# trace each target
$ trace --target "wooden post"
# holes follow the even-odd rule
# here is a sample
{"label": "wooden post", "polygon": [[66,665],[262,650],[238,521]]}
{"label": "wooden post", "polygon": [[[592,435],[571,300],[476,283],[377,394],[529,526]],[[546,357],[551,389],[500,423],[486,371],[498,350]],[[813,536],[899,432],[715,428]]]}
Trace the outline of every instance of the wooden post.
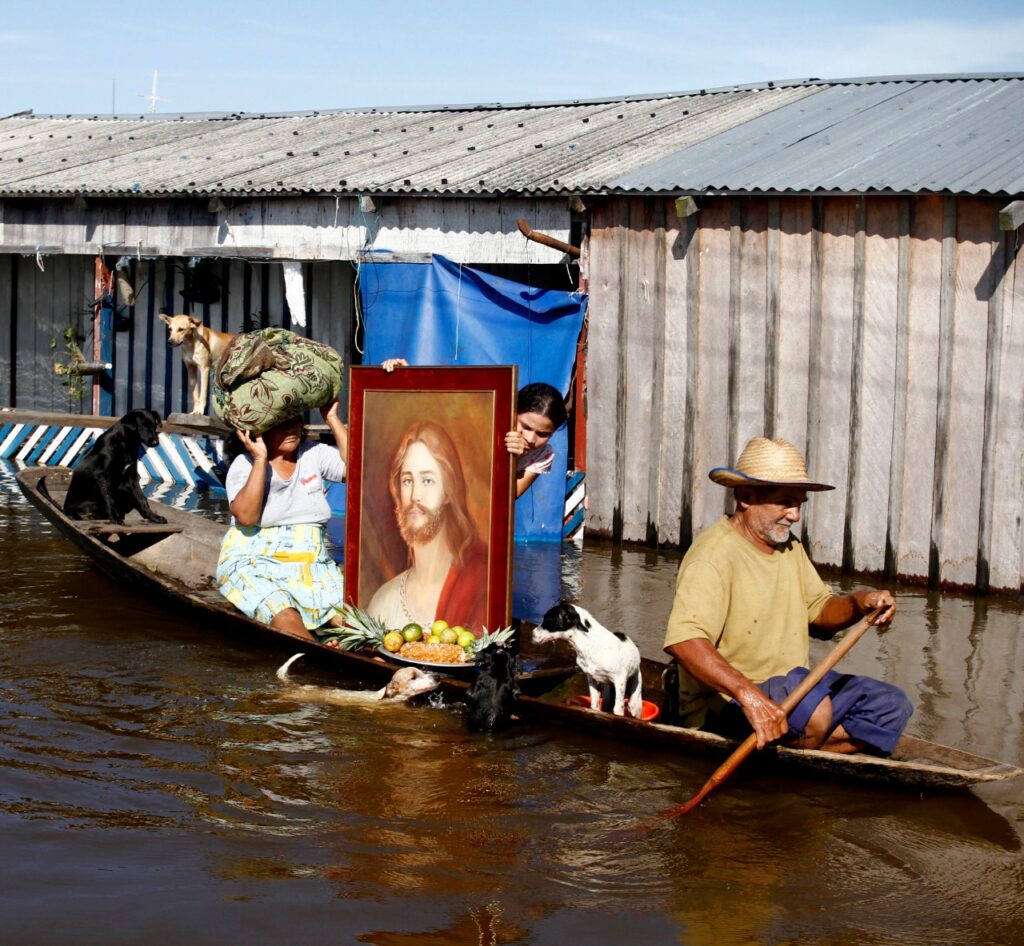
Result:
{"label": "wooden post", "polygon": [[1024,200],[1015,200],[1000,210],[999,215],[999,225],[1001,230],[1012,231],[1018,229],[1024,222]]}
{"label": "wooden post", "polygon": [[695,198],[691,196],[684,196],[675,199],[674,204],[677,217],[681,219],[692,215],[698,212],[700,208]]}
{"label": "wooden post", "polygon": [[[588,310],[585,314],[577,342],[575,365],[575,381],[572,392],[575,421],[573,433],[573,465],[575,469],[586,472],[587,440],[586,434],[587,416],[587,340],[589,321],[589,306],[590,302],[588,297]],[[581,241],[580,272],[578,290],[589,295],[589,237],[585,234]]]}
{"label": "wooden post", "polygon": [[[102,256],[98,255],[95,260],[93,335],[93,361],[102,364],[112,363],[113,355],[114,274],[108,269]],[[109,416],[113,410],[113,381],[111,372],[94,375],[92,411],[94,415]]]}
{"label": "wooden post", "polygon": [[575,378],[572,395],[575,412],[575,422],[573,432],[573,468],[586,473],[587,438],[586,434],[587,412],[587,372],[586,360],[589,311],[584,318],[577,344]]}

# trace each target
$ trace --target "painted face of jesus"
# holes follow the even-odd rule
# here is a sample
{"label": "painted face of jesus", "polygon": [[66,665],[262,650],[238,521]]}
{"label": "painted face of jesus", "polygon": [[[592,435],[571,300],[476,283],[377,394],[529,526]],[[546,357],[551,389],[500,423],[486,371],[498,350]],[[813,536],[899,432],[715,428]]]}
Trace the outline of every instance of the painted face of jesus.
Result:
{"label": "painted face of jesus", "polygon": [[399,477],[399,505],[396,511],[400,532],[408,545],[426,543],[438,535],[444,523],[446,499],[444,488],[443,473],[440,464],[422,441],[414,441],[409,446],[402,461]]}

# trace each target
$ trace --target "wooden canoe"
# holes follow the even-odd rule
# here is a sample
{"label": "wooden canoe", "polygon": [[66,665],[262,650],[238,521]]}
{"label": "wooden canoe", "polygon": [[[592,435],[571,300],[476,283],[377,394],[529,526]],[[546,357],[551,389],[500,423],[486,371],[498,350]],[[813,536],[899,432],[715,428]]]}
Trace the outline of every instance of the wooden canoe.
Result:
{"label": "wooden canoe", "polygon": [[[147,600],[183,613],[191,619],[288,649],[296,648],[334,663],[339,669],[377,685],[399,665],[377,654],[345,652],[302,639],[251,620],[233,608],[216,590],[214,574],[225,525],[158,503],[151,504],[169,520],[165,526],[132,519],[123,527],[104,522],[84,522],[68,519],[61,509],[71,471],[35,466],[18,472],[16,478],[25,496],[64,536],[76,544],[108,577],[139,592]],[[530,627],[524,624],[521,635],[523,671],[519,679],[523,694],[516,709],[520,718],[543,725],[552,724],[580,729],[631,744],[657,746],[712,756],[727,755],[737,742],[688,728],[613,716],[565,702],[568,697],[586,692],[584,681],[565,658],[531,651]],[[889,758],[860,754],[850,755],[772,747],[757,754],[757,762],[844,779],[868,780],[918,789],[958,789],[1020,776],[1022,768],[905,735]],[[643,660],[644,698],[658,706],[662,704],[662,663]],[[468,686],[468,680],[455,671],[444,679],[442,691],[457,699]]]}

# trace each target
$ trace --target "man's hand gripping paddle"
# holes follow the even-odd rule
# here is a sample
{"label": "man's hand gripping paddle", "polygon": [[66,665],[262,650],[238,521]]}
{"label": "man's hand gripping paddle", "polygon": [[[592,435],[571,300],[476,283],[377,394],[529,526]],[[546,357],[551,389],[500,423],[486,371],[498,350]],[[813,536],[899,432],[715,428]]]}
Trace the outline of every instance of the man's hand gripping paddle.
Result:
{"label": "man's hand gripping paddle", "polygon": [[[779,704],[788,716],[797,705],[810,691],[856,644],[885,608],[879,607],[863,618],[855,627],[848,631],[832,651],[812,669],[796,688]],[[756,733],[751,733],[715,772],[698,792],[687,801],[656,816],[648,826],[628,833],[635,837],[643,837],[663,822],[687,813],[696,807],[713,791],[727,780],[753,751],[757,743]]]}

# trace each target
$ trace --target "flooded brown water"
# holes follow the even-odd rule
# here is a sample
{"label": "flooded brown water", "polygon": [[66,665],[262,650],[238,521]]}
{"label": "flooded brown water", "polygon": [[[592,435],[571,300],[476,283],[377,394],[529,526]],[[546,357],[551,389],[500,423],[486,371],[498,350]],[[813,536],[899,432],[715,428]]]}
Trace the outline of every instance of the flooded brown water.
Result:
{"label": "flooded brown water", "polygon": [[[712,762],[523,725],[495,736],[470,735],[452,707],[327,706],[291,700],[273,675],[284,654],[179,620],[109,582],[14,492],[9,476],[0,478],[0,554],[8,589],[0,604],[0,831],[4,840],[0,910],[4,943],[375,944],[694,944],[1024,944],[1024,779],[955,796],[930,796],[808,779],[742,775],[696,812],[635,843],[609,845],[608,832],[685,800],[711,774]],[[898,619],[887,636],[865,638],[844,665],[904,685],[918,706],[912,732],[1018,764],[1024,758],[1021,606],[1015,601],[937,595],[903,588]],[[658,655],[678,557],[596,547],[566,554],[564,584],[606,623],[632,633],[648,656]],[[298,674],[305,681],[346,685],[312,665]]]}

